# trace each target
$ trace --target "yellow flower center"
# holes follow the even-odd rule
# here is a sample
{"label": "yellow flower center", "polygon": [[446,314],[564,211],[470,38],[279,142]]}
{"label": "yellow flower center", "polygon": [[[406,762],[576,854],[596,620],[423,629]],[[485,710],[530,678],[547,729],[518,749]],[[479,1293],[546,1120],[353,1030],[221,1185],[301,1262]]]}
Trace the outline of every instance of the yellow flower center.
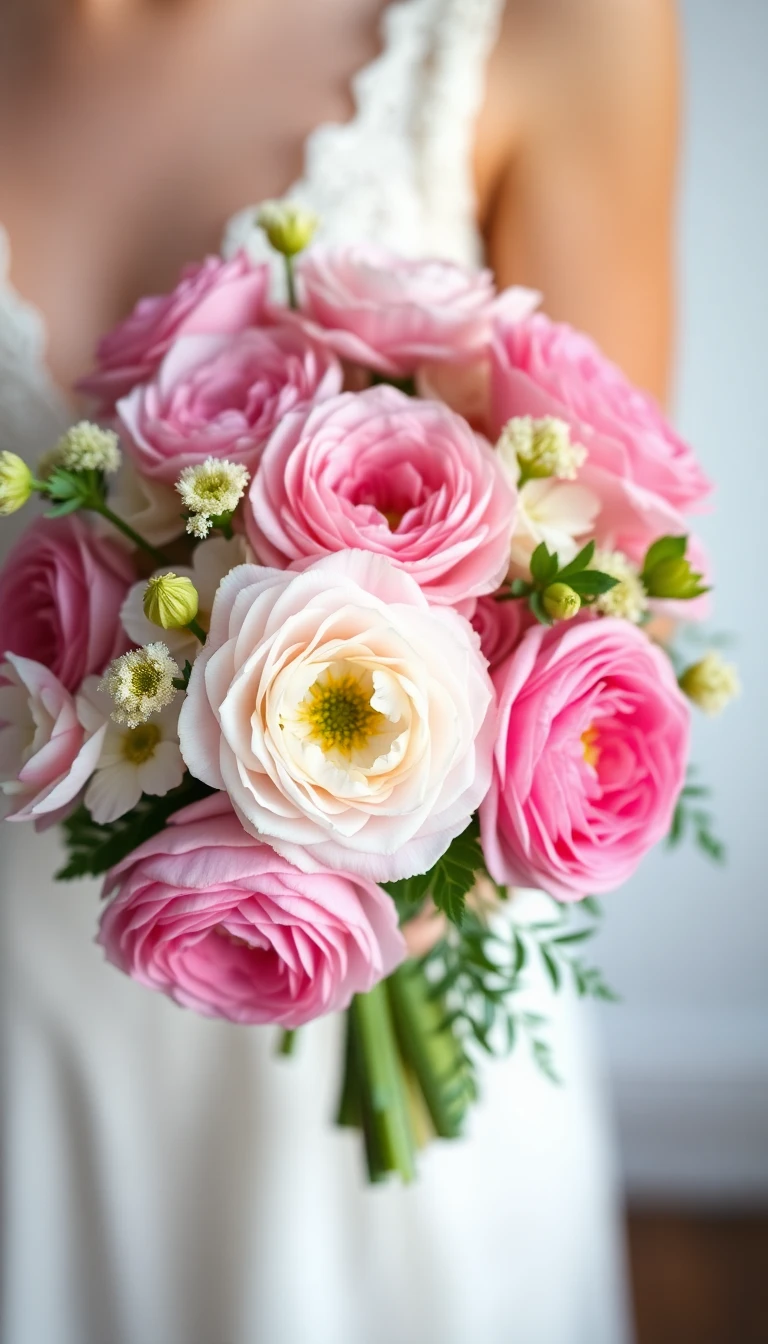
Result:
{"label": "yellow flower center", "polygon": [[599,734],[598,729],[594,726],[590,726],[581,736],[581,740],[583,748],[583,756],[586,763],[595,769],[599,761],[600,751],[598,744]]}
{"label": "yellow flower center", "polygon": [[132,764],[137,765],[143,764],[153,756],[161,738],[161,732],[156,723],[148,722],[131,729],[123,734],[122,745],[122,753],[124,758]]}
{"label": "yellow flower center", "polygon": [[338,675],[328,672],[313,684],[299,708],[297,718],[310,727],[309,738],[318,743],[324,752],[336,751],[347,757],[364,748],[373,735],[381,731],[386,722],[384,715],[373,709],[368,696],[358,680],[349,673]]}
{"label": "yellow flower center", "polygon": [[157,693],[162,680],[162,672],[150,659],[143,659],[140,661],[136,661],[130,670],[130,692],[138,698],[149,697],[154,697]]}
{"label": "yellow flower center", "polygon": [[390,531],[396,532],[403,518],[404,514],[396,511],[384,511],[383,515],[387,522]]}

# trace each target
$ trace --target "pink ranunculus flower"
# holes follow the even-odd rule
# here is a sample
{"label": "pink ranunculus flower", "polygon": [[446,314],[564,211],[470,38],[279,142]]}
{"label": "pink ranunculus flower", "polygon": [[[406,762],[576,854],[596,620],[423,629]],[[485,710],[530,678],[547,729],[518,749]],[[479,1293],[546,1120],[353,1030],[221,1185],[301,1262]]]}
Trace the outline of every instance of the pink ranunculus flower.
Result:
{"label": "pink ranunculus flower", "polygon": [[345,394],[287,418],[277,428],[266,449],[251,486],[246,521],[248,540],[261,561],[278,567],[338,551],[359,548],[385,555],[414,578],[432,604],[454,605],[496,589],[507,571],[516,495],[490,445],[443,404],[411,398],[390,387],[379,386],[357,395]]}
{"label": "pink ranunculus flower", "polygon": [[269,435],[290,411],[333,395],[341,390],[343,374],[336,356],[295,326],[277,326],[225,335],[183,335],[172,345],[152,381],[137,387],[117,404],[118,426],[124,435],[124,444],[142,474],[173,484],[184,467],[201,463],[210,456],[225,458],[254,470]]}
{"label": "pink ranunculus flower", "polygon": [[411,375],[420,364],[458,359],[487,345],[496,295],[492,275],[488,270],[470,270],[448,261],[433,259],[409,260],[377,244],[365,243],[352,246],[314,246],[298,262],[302,318],[322,329],[323,338],[344,358],[393,377]]}
{"label": "pink ranunculus flower", "polygon": [[100,340],[96,353],[97,369],[79,384],[79,389],[95,398],[103,413],[107,413],[137,384],[151,378],[176,337],[187,334],[217,335],[241,331],[259,324],[262,318],[269,282],[268,268],[264,265],[254,265],[242,250],[228,262],[214,255],[184,268],[177,286],[170,293],[142,298],[129,316]]}
{"label": "pink ranunculus flower", "polygon": [[[666,421],[653,398],[635,388],[615,365],[606,359],[591,340],[564,324],[555,323],[542,314],[535,314],[521,322],[498,322],[491,351],[491,420],[496,434],[512,416],[555,416],[569,424],[573,438],[587,449],[589,465],[654,495],[678,511],[700,509],[712,488],[691,450]],[[586,473],[579,472],[579,481],[589,485]]]}
{"label": "pink ranunculus flower", "polygon": [[119,618],[120,607],[135,576],[130,554],[119,544],[101,534],[84,516],[75,514],[53,519],[39,518],[26,531],[8,555],[0,577],[0,656],[9,652],[41,662],[52,671],[68,691],[75,692],[87,674],[101,673],[111,658],[128,646]]}
{"label": "pink ranunculus flower", "polygon": [[346,1009],[354,993],[365,993],[405,958],[405,946],[392,899],[371,881],[318,867],[306,873],[245,832],[225,801],[225,808],[200,820],[186,820],[182,812],[173,824],[132,853],[107,875],[104,893],[114,893],[102,916],[98,940],[110,961],[135,980],[200,1013],[244,1024],[275,1023],[293,1029],[329,1012]]}
{"label": "pink ranunculus flower", "polygon": [[244,827],[302,868],[319,863],[384,881],[427,871],[467,823],[488,788],[494,725],[493,692],[477,637],[466,620],[450,609],[431,607],[413,578],[382,556],[350,550],[329,556],[296,573],[242,565],[224,578],[214,602],[208,639],[195,663],[179,723],[180,748],[190,772],[214,788],[227,791]]}
{"label": "pink ranunculus flower", "polygon": [[483,848],[490,873],[497,882],[540,888],[564,902],[613,890],[633,873],[644,854],[668,832],[678,794],[684,783],[689,741],[689,709],[667,657],[636,627],[623,620],[584,618],[548,629],[539,625],[528,632],[515,652],[493,675],[500,703],[492,785],[480,811]]}
{"label": "pink ranunculus flower", "polygon": [[492,672],[514,651],[526,630],[535,624],[535,618],[531,612],[526,601],[519,599],[499,601],[492,595],[479,598],[470,622],[480,638],[481,650]]}
{"label": "pink ranunculus flower", "polygon": [[105,729],[101,728],[94,734],[87,733],[79,719],[73,697],[49,668],[34,660],[8,653],[0,667],[0,790],[11,803],[7,820],[38,820],[61,816],[81,791],[96,765]]}

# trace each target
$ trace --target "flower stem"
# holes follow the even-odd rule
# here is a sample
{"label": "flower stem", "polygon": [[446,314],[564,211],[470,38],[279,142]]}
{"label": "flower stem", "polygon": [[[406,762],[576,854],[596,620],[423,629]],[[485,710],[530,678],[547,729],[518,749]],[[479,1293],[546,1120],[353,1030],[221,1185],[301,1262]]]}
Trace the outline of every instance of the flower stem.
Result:
{"label": "flower stem", "polygon": [[388,1172],[398,1172],[406,1184],[415,1177],[414,1145],[409,1116],[405,1082],[385,986],[380,982],[369,993],[355,996],[350,1007],[354,1044],[360,1082],[363,1124],[370,1177],[375,1181],[383,1179]]}
{"label": "flower stem", "polygon": [[278,1042],[277,1051],[278,1055],[283,1056],[290,1056],[294,1053],[297,1037],[297,1029],[285,1029],[281,1034]]}
{"label": "flower stem", "polygon": [[186,628],[197,637],[202,645],[206,642],[207,634],[195,618],[187,623]]}
{"label": "flower stem", "polygon": [[91,508],[109,521],[140,549],[144,550],[149,554],[160,564],[166,564],[170,563],[166,556],[143,538],[128,524],[112,511],[106,503],[92,504]]}
{"label": "flower stem", "polygon": [[298,303],[295,274],[294,259],[292,255],[288,254],[284,254],[288,299],[288,305],[293,311],[298,310]]}
{"label": "flower stem", "polygon": [[386,983],[398,1040],[403,1056],[419,1084],[436,1134],[444,1138],[455,1138],[461,1135],[468,1097],[464,1093],[464,1061],[451,1027],[445,1023],[446,1007],[442,1000],[434,998],[424,970],[418,962],[408,961],[399,966]]}

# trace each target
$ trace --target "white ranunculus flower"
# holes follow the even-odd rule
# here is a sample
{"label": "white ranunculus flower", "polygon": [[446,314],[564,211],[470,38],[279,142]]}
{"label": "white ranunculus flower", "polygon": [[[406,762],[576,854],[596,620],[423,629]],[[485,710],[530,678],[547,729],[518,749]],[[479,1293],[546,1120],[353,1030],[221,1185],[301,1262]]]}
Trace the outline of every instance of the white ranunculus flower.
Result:
{"label": "white ranunculus flower", "polygon": [[[174,566],[176,576],[189,578],[197,590],[199,601],[197,622],[207,629],[215,595],[223,577],[243,560],[245,551],[243,540],[239,536],[229,540],[217,535],[197,545],[193,553],[191,566]],[[121,622],[130,639],[138,645],[144,645],[160,638],[159,627],[147,619],[142,605],[147,582],[142,580],[131,587],[121,608]],[[187,660],[193,662],[201,647],[197,637],[185,628],[175,629],[162,630],[162,639],[181,668]],[[160,575],[168,571],[168,566],[155,570],[154,575]]]}
{"label": "white ranunculus flower", "polygon": [[594,492],[579,484],[552,478],[528,480],[518,492],[518,508],[514,535],[512,539],[510,571],[512,576],[528,576],[531,554],[541,542],[545,542],[550,553],[557,553],[562,564],[569,563],[592,532],[600,509],[600,502]]}
{"label": "white ranunculus flower", "polygon": [[135,728],[116,723],[109,717],[114,704],[108,694],[98,689],[99,678],[87,677],[77,697],[78,718],[88,732],[94,734],[105,727],[100,753],[83,800],[97,824],[107,824],[124,815],[137,805],[143,793],[161,797],[182,782],[184,767],[179,749],[177,728],[179,711],[178,700]]}
{"label": "white ranunculus flower", "polygon": [[381,556],[358,550],[333,554],[297,574],[244,564],[224,578],[214,603],[209,637],[195,664],[179,724],[182,755],[192,773],[215,788],[226,790],[245,828],[305,870],[318,862],[383,881],[426,871],[464,828],[488,789],[494,728],[493,693],[478,639],[468,622],[451,610],[431,608],[413,579]]}

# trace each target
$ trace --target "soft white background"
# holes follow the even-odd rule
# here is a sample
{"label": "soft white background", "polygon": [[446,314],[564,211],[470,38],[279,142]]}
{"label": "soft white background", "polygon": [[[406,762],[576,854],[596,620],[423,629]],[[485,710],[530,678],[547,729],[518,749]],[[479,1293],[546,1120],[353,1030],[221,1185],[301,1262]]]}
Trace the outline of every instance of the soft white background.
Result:
{"label": "soft white background", "polygon": [[697,722],[693,757],[713,789],[718,826],[729,847],[729,862],[722,870],[706,862],[690,844],[674,855],[654,854],[631,885],[607,901],[608,919],[597,952],[608,977],[623,993],[624,1004],[601,1014],[627,1181],[634,1195],[727,1199],[764,1198],[768,1192],[768,846],[766,697],[768,646],[768,322],[768,0],[686,0],[682,7],[686,72],[683,176],[679,234],[679,348],[676,421],[718,483],[717,511],[701,528],[714,557],[718,598],[713,628],[732,633],[744,687],[742,698],[719,720]]}

